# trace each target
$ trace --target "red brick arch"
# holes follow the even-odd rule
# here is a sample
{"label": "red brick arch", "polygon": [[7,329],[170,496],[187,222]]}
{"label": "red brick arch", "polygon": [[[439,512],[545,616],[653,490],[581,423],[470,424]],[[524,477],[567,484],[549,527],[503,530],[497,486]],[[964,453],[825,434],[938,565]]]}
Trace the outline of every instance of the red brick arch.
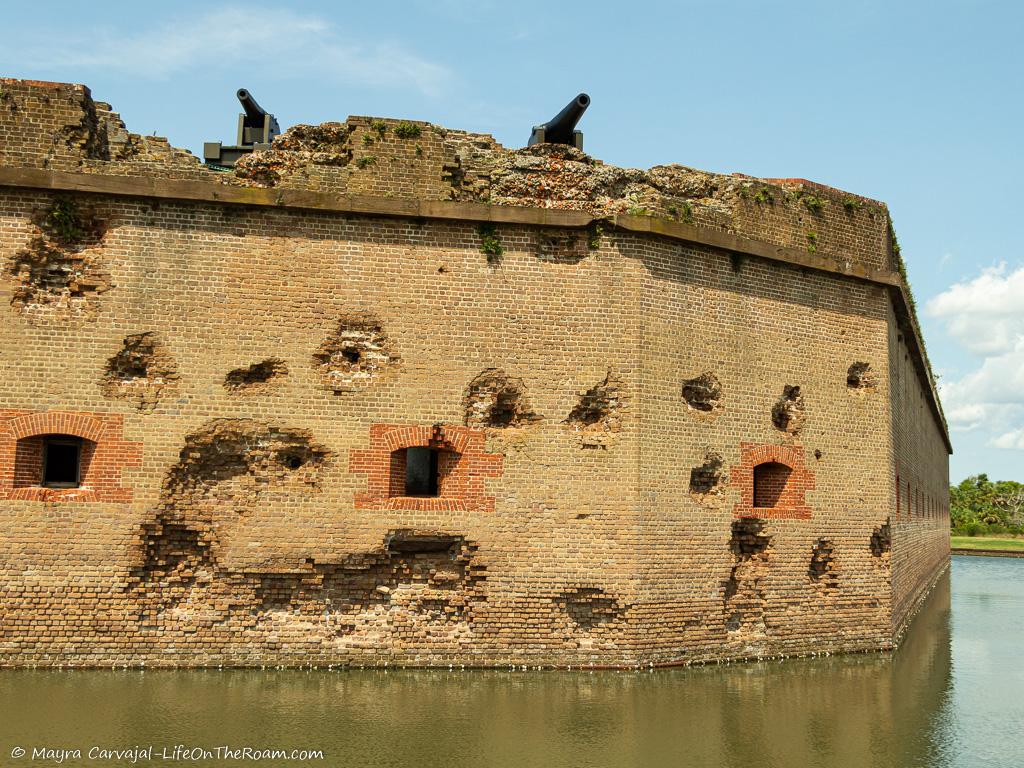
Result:
{"label": "red brick arch", "polygon": [[76,436],[98,443],[104,434],[104,422],[88,414],[64,412],[49,412],[31,413],[13,418],[10,423],[9,428],[16,441],[31,436],[51,434],[63,434]]}
{"label": "red brick arch", "polygon": [[[123,436],[123,419],[122,415],[58,411],[34,412],[28,411],[0,410],[0,500],[99,502],[129,503],[132,499],[132,490],[121,485],[121,469],[141,466],[142,443],[124,441]],[[82,448],[82,484],[80,488],[58,489],[40,486],[42,435],[72,435],[88,441]]]}
{"label": "red brick arch", "polygon": [[[777,519],[809,519],[813,515],[806,503],[806,492],[815,488],[813,473],[806,467],[803,449],[797,446],[740,443],[741,459],[740,464],[731,468],[732,481],[738,486],[741,498],[734,509],[736,517],[747,517]],[[770,507],[755,507],[754,488],[755,468],[766,464],[779,464],[790,469],[783,487],[778,490],[776,503]]]}
{"label": "red brick arch", "polygon": [[[431,426],[375,424],[370,428],[370,448],[352,450],[349,461],[351,473],[368,475],[367,491],[355,495],[355,508],[382,509],[493,511],[495,498],[486,494],[484,478],[501,476],[503,468],[503,456],[485,452],[485,430],[461,426],[435,425]],[[410,497],[399,495],[395,490],[404,486],[404,464],[392,460],[392,453],[411,447],[429,447],[443,450],[449,454],[443,470],[445,479],[437,497]]]}

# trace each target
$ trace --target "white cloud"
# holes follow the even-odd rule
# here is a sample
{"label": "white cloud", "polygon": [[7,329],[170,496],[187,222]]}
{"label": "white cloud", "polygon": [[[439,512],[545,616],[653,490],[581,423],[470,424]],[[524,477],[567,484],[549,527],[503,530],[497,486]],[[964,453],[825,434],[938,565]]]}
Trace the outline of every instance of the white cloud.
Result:
{"label": "white cloud", "polygon": [[1012,350],[1024,335],[1024,266],[1008,274],[1004,264],[988,269],[972,280],[955,284],[928,302],[925,313],[945,322],[950,333],[972,353],[984,356]]}
{"label": "white cloud", "polygon": [[993,445],[1000,448],[1024,450],[1024,427],[1002,434],[993,441]]}
{"label": "white cloud", "polygon": [[4,59],[36,71],[108,71],[123,72],[155,80],[165,80],[181,73],[208,71],[244,63],[244,67],[293,76],[304,75],[322,80],[378,87],[412,87],[430,96],[442,91],[453,77],[447,68],[409,52],[405,46],[384,42],[358,42],[342,34],[330,21],[284,9],[241,7],[225,7],[196,18],[166,20],[151,28],[135,31],[92,29],[75,36],[62,37],[51,32],[38,40],[7,40]]}
{"label": "white cloud", "polygon": [[997,448],[1024,449],[1024,266],[1009,272],[1004,263],[970,280],[957,283],[927,303],[926,311],[928,315],[944,323],[947,329],[968,351],[981,358],[977,368],[958,379],[943,381],[940,391],[950,425],[957,431],[981,430],[990,434],[989,443]]}

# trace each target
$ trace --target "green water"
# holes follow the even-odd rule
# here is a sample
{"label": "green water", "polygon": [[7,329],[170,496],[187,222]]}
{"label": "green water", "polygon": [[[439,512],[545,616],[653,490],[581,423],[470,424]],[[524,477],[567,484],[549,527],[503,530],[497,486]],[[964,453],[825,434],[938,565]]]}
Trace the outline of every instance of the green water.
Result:
{"label": "green water", "polygon": [[[82,758],[66,757],[61,765],[131,765],[127,759],[88,759],[89,748],[155,747],[151,765],[269,765],[505,767],[646,766],[820,766],[824,768],[1024,766],[1024,559],[956,557],[895,656],[878,654],[646,672],[215,671],[107,672],[0,671],[0,765],[54,765],[57,758],[31,760],[33,748],[81,750]],[[161,750],[172,756],[175,744],[214,750],[217,746],[323,750],[323,760],[160,759]],[[18,760],[11,753],[19,745],[28,752]]]}

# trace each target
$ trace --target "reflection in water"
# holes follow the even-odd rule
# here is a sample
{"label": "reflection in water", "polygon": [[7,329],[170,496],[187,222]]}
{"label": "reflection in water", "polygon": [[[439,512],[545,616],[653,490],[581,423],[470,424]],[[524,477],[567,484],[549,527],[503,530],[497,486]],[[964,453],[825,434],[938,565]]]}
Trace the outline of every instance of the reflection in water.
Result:
{"label": "reflection in water", "polygon": [[[74,748],[180,744],[315,748],[326,752],[322,764],[342,766],[545,766],[830,766],[960,766],[1021,765],[1023,733],[1008,734],[1021,723],[1020,678],[1000,668],[1015,661],[991,656],[1015,644],[1024,602],[1024,561],[957,557],[953,570],[953,667],[951,663],[950,578],[944,575],[896,655],[874,654],[645,672],[229,671],[72,672],[12,671],[0,672],[0,699],[5,705],[0,741],[2,761],[14,745]],[[991,720],[975,723],[974,711]]]}

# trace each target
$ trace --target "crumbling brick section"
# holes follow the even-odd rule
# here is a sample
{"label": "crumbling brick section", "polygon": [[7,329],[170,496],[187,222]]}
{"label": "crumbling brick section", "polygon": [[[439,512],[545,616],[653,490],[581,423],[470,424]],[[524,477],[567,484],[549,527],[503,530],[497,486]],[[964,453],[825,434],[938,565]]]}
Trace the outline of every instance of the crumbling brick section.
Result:
{"label": "crumbling brick section", "polygon": [[734,564],[723,586],[723,608],[725,628],[729,634],[738,633],[748,642],[763,641],[768,629],[765,622],[765,596],[763,588],[763,580],[769,568],[771,537],[764,533],[765,522],[750,518],[742,518],[732,522],[729,547],[734,556]]}
{"label": "crumbling brick section", "polygon": [[838,588],[838,572],[835,560],[835,547],[832,539],[820,538],[813,544],[808,574],[810,580],[819,593],[826,594],[831,592]]}
{"label": "crumbling brick section", "polygon": [[526,397],[525,387],[521,379],[510,377],[501,369],[491,368],[485,370],[473,379],[464,396],[464,417],[466,426],[500,428],[522,426],[541,420],[539,416],[532,411]]}
{"label": "crumbling brick section", "polygon": [[578,401],[564,422],[579,435],[582,447],[587,448],[606,448],[614,444],[621,429],[626,405],[625,396],[620,382],[610,371],[603,381],[580,394]]}
{"label": "crumbling brick section", "polygon": [[310,557],[288,570],[237,571],[221,566],[216,556],[216,545],[212,531],[200,532],[196,527],[160,518],[144,527],[142,561],[129,578],[127,591],[134,601],[140,628],[162,634],[179,632],[194,643],[210,632],[244,632],[271,647],[281,641],[320,648],[326,643],[339,649],[366,647],[367,643],[455,643],[471,639],[478,607],[486,601],[486,567],[476,556],[477,546],[460,535],[398,528],[386,534],[381,548],[347,556],[340,562],[319,562]]}
{"label": "crumbling brick section", "polygon": [[720,381],[710,372],[705,372],[695,378],[684,381],[682,387],[682,396],[690,409],[706,413],[712,413],[720,408],[722,397],[722,389]]}
{"label": "crumbling brick section", "polygon": [[[250,419],[215,419],[187,435],[178,460],[166,474],[159,503],[150,520],[141,525],[138,565],[132,569],[127,588],[139,602],[139,619],[143,627],[153,627],[167,619],[167,613],[184,601],[203,603],[194,593],[199,588],[207,598],[223,584],[224,573],[217,568],[217,532],[223,524],[232,524],[249,513],[264,492],[291,487],[306,492],[317,490],[318,473],[330,455],[303,430],[280,428]],[[221,598],[227,604],[238,602],[226,592]],[[176,618],[187,622],[188,614]],[[206,604],[206,614],[215,609]]]}
{"label": "crumbling brick section", "polygon": [[538,233],[536,254],[538,259],[545,262],[560,264],[577,264],[593,253],[592,240],[598,235],[566,230],[551,230]]}
{"label": "crumbling brick section", "polygon": [[314,355],[314,365],[325,388],[337,394],[352,392],[365,387],[380,379],[388,369],[400,361],[378,319],[366,313],[352,313],[340,318],[335,331],[330,334]]}
{"label": "crumbling brick section", "polygon": [[805,403],[800,387],[796,385],[785,385],[782,395],[772,408],[772,422],[776,428],[791,435],[797,435],[805,422]]}
{"label": "crumbling brick section", "polygon": [[38,212],[34,219],[35,231],[27,245],[13,254],[3,266],[3,275],[14,284],[11,294],[11,305],[32,320],[54,315],[95,317],[97,296],[113,287],[110,278],[101,263],[102,243],[106,228],[93,211],[82,208],[75,200],[61,198],[55,200],[49,208]]}
{"label": "crumbling brick section", "polygon": [[[502,476],[503,456],[485,452],[485,430],[470,427],[442,425],[427,426],[411,425],[375,424],[370,428],[370,448],[353,450],[350,454],[349,472],[367,475],[367,491],[355,494],[355,506],[359,509],[462,510],[489,512],[494,511],[495,497],[486,492],[485,479]],[[440,451],[438,493],[436,497],[404,497],[404,464],[394,462],[393,454],[412,447],[427,447]]]}
{"label": "crumbling brick section", "polygon": [[[121,485],[121,470],[141,466],[142,443],[125,441],[123,437],[123,419],[122,415],[73,412],[41,412],[0,410],[0,500],[129,503],[132,499],[132,490]],[[51,488],[42,486],[42,440],[47,435],[75,436],[82,439],[81,481],[79,488]]]}
{"label": "crumbling brick section", "polygon": [[225,376],[224,385],[230,394],[243,395],[251,395],[264,393],[271,389],[276,380],[287,375],[288,369],[285,361],[278,358],[270,358],[254,364],[232,370]]}
{"label": "crumbling brick section", "polygon": [[135,400],[140,411],[151,411],[157,406],[163,394],[174,389],[178,382],[177,365],[166,346],[157,334],[149,332],[125,336],[122,348],[108,361],[101,385],[105,397]]}
{"label": "crumbling brick section", "polygon": [[[784,519],[809,519],[812,512],[805,499],[806,493],[815,487],[814,474],[806,467],[803,449],[799,446],[740,443],[741,462],[730,470],[731,481],[740,491],[740,500],[734,508],[735,516],[743,518]],[[760,486],[755,480],[768,481],[768,486]],[[763,465],[781,465],[782,471],[778,468]]]}
{"label": "crumbling brick section", "polygon": [[340,173],[352,161],[352,150],[350,144],[351,127],[343,123],[329,122],[319,125],[297,125],[292,127],[283,135],[276,137],[271,151],[257,151],[244,156],[234,165],[234,173],[237,178],[262,186],[273,187],[281,183],[282,178],[296,176],[307,184],[313,179],[330,178]]}
{"label": "crumbling brick section", "polygon": [[883,524],[874,529],[870,538],[870,549],[872,556],[880,561],[888,561],[891,550],[891,530],[889,521],[888,520]]}
{"label": "crumbling brick section", "polygon": [[142,527],[142,564],[132,571],[129,580],[136,597],[145,603],[137,615],[142,628],[154,628],[166,612],[190,597],[192,588],[198,583],[210,583],[214,577],[212,548],[213,534],[209,528],[202,532],[198,527],[174,520],[167,513],[158,513],[154,520],[144,523]]}
{"label": "crumbling brick section", "polygon": [[251,419],[215,419],[187,435],[177,463],[170,469],[164,482],[161,509],[176,519],[194,519],[206,524],[211,523],[215,514],[230,512],[245,514],[264,491],[286,485],[311,489],[317,488],[320,471],[329,457],[329,451],[312,441],[312,436],[305,430],[276,427]]}
{"label": "crumbling brick section", "polygon": [[606,593],[603,589],[590,586],[571,586],[560,593],[556,601],[565,611],[572,624],[581,632],[591,632],[621,617],[624,613],[624,608],[616,598]]}
{"label": "crumbling brick section", "polygon": [[719,500],[724,489],[729,481],[729,477],[724,468],[722,455],[708,449],[701,465],[691,469],[689,487],[689,494],[700,503],[708,503]]}
{"label": "crumbling brick section", "polygon": [[846,384],[848,388],[851,392],[866,393],[874,392],[877,387],[877,378],[869,363],[863,362],[855,362],[848,367]]}

